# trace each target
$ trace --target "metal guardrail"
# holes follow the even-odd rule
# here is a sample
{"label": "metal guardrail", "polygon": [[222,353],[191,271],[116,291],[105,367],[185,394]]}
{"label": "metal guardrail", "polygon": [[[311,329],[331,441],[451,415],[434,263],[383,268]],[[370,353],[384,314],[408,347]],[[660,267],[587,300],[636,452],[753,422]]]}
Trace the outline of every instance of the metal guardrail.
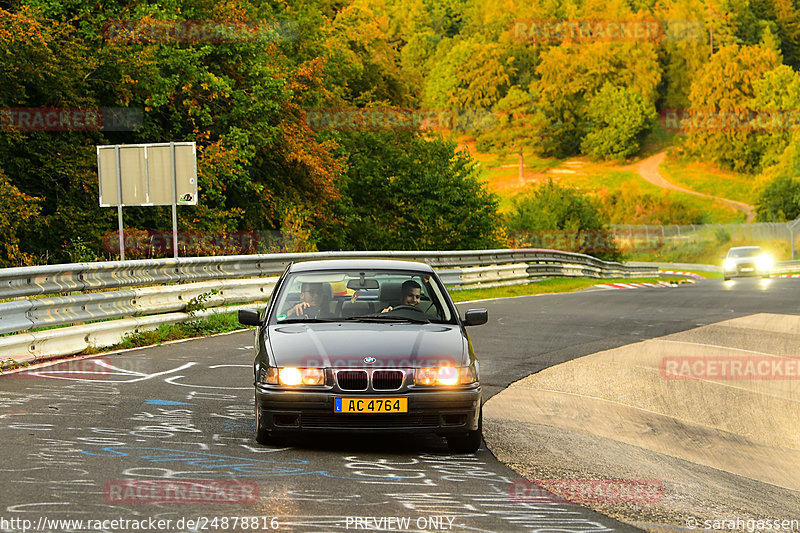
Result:
{"label": "metal guardrail", "polygon": [[722,273],[722,267],[718,265],[701,264],[681,263],[644,262],[630,262],[629,265],[634,266],[653,266],[663,270],[674,270],[679,271],[683,270],[696,271],[715,272]]}
{"label": "metal guardrail", "polygon": [[347,258],[375,258],[404,259],[424,262],[438,268],[531,262],[562,263],[575,263],[600,269],[616,267],[627,273],[631,270],[618,263],[608,263],[590,256],[552,250],[529,249],[501,250],[429,252],[331,252],[185,258],[83,263],[12,268],[0,270],[0,299],[67,292],[96,290],[167,283],[183,283],[194,281],[271,276],[279,275],[290,262],[300,260]]}
{"label": "metal guardrail", "polygon": [[213,307],[264,300],[268,298],[277,277],[237,280],[224,280],[157,287],[151,287],[109,292],[103,292],[48,298],[42,298],[0,303],[0,333],[25,331],[36,328],[65,325],[96,320],[157,314],[184,310],[189,302],[203,294],[208,295],[204,307]]}
{"label": "metal guardrail", "polygon": [[[568,276],[597,278],[653,276],[658,268],[650,266],[631,266],[607,262],[582,254],[540,249],[441,252],[331,252],[145,260],[36,266],[0,270],[0,298],[14,300],[0,303],[0,333],[18,333],[0,339],[0,357],[79,353],[89,345],[118,343],[124,333],[160,325],[159,317],[171,316],[170,320],[189,320],[190,316],[183,312],[192,300],[204,295],[203,307],[227,310],[223,306],[267,300],[279,275],[291,261],[354,258],[383,258],[422,261],[434,267],[448,288],[457,289],[523,284],[537,278],[552,276]],[[38,328],[76,324],[106,319],[119,319],[94,324],[25,333]],[[58,338],[65,340],[59,348]]]}
{"label": "metal guardrail", "polygon": [[[636,266],[654,266],[661,269],[682,270],[697,270],[709,272],[722,273],[723,271],[722,267],[718,265],[700,264],[678,263],[644,262],[631,262],[627,265]],[[777,274],[800,271],[800,260],[791,261],[777,262],[773,268],[771,273]]]}
{"label": "metal guardrail", "polygon": [[779,273],[800,272],[800,260],[795,260],[793,261],[788,261],[776,263],[774,270],[774,273]]}

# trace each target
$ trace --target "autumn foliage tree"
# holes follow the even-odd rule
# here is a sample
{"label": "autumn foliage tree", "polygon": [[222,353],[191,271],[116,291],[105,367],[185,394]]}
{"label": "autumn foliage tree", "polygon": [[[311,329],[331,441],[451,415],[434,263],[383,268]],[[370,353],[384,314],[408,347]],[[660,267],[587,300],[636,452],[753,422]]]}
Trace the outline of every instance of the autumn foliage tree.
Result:
{"label": "autumn foliage tree", "polygon": [[31,259],[26,252],[20,249],[20,232],[39,212],[38,200],[22,193],[10,183],[4,173],[0,169],[0,232],[3,236],[0,252],[0,265],[13,266],[21,266],[29,263]]}

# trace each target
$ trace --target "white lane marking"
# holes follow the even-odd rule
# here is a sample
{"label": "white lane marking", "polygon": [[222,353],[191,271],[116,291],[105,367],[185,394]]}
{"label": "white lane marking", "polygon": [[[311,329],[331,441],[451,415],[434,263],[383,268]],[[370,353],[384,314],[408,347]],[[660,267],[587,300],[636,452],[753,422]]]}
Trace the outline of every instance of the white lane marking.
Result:
{"label": "white lane marking", "polygon": [[252,386],[248,387],[230,387],[218,386],[200,385],[177,383],[175,380],[185,377],[181,375],[171,377],[164,380],[167,383],[175,385],[180,386],[195,388],[221,389],[234,390],[252,390]]}
{"label": "white lane marking", "polygon": [[690,341],[685,341],[662,339],[655,338],[657,339],[650,339],[651,341],[655,341],[671,343],[684,344],[699,346],[737,351],[748,353],[771,356],[778,358],[789,358],[796,359],[798,356],[785,356],[764,352],[749,350],[744,349],[712,344],[692,342]]}
{"label": "white lane marking", "polygon": [[152,374],[142,374],[140,373],[118,368],[112,365],[108,365],[108,368],[119,372],[123,375],[135,375],[142,376],[135,379],[125,380],[120,380],[86,379],[65,377],[52,375],[46,373],[30,372],[31,375],[53,379],[69,380],[82,382],[103,383],[132,383],[146,380],[172,373],[188,368],[196,364],[195,362],[190,362],[176,368]]}

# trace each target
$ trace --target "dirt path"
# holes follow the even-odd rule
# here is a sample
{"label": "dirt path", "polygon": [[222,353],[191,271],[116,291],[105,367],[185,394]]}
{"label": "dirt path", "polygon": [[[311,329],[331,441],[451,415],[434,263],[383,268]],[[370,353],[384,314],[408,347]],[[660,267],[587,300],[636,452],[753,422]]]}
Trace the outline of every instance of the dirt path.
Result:
{"label": "dirt path", "polygon": [[659,187],[691,194],[716,200],[729,205],[745,213],[746,217],[745,223],[749,223],[753,221],[755,216],[754,207],[745,203],[720,197],[710,195],[674,185],[663,178],[658,169],[659,166],[666,156],[665,150],[624,168],[626,170],[636,170],[642,178],[651,183]]}

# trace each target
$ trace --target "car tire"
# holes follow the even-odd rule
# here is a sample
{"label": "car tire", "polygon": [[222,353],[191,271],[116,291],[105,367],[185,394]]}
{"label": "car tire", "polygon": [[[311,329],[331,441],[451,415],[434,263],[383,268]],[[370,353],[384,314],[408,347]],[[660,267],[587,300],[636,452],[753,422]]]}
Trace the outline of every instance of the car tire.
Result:
{"label": "car tire", "polygon": [[472,430],[464,434],[447,436],[448,447],[451,452],[458,453],[475,453],[480,447],[482,440],[482,407],[479,416],[479,421],[477,430]]}
{"label": "car tire", "polygon": [[724,276],[723,279],[725,281],[727,281],[731,279],[729,276]]}

